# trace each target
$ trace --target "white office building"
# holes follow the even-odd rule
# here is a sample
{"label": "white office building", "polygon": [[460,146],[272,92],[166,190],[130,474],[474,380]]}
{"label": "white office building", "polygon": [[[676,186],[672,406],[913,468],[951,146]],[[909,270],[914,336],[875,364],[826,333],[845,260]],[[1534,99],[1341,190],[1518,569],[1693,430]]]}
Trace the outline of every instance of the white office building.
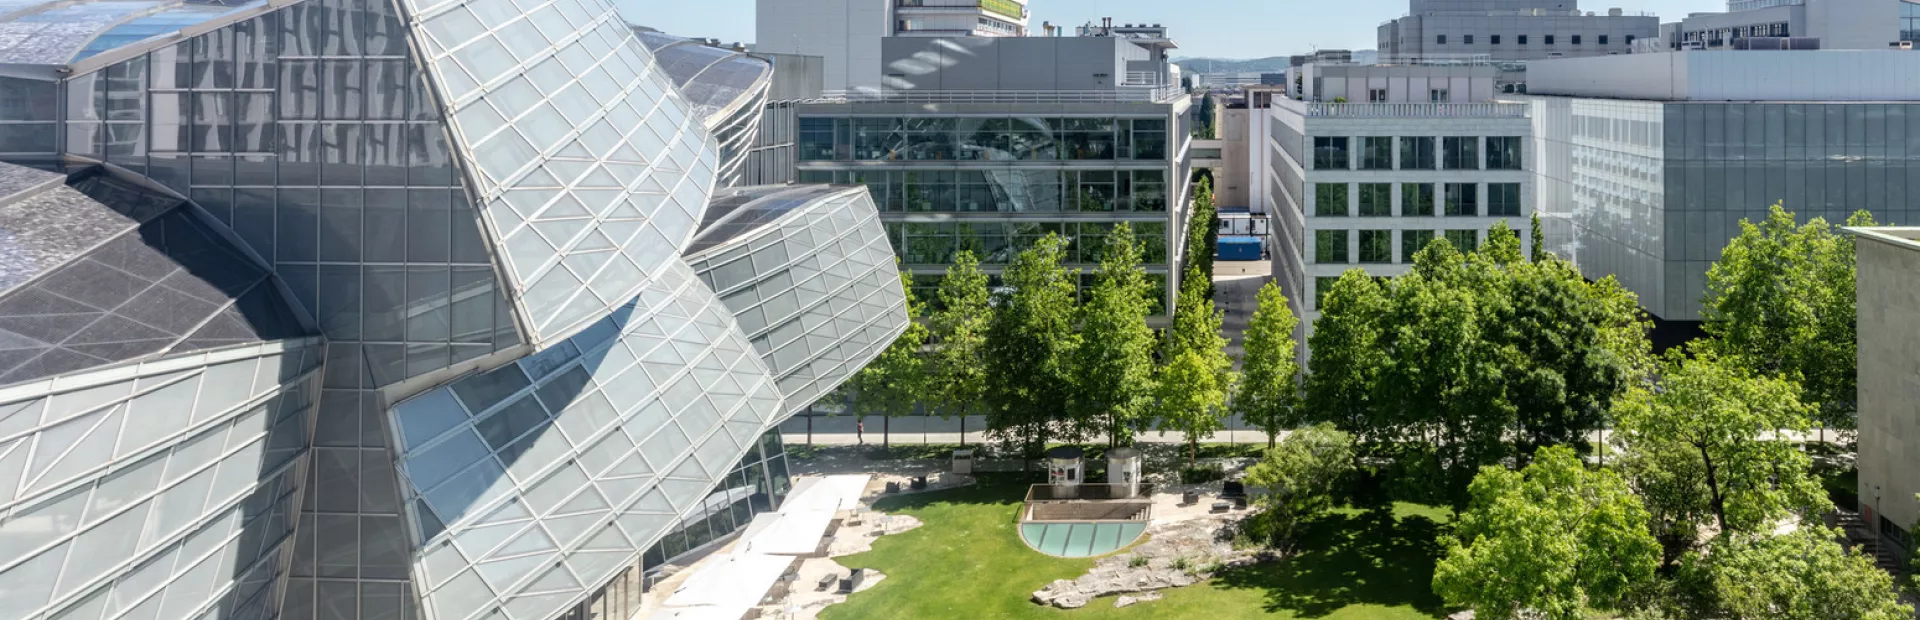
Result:
{"label": "white office building", "polygon": [[1530,137],[1532,129],[1526,104],[1449,97],[1441,102],[1428,102],[1435,89],[1490,95],[1494,77],[1491,67],[1376,67],[1380,75],[1353,75],[1354,84],[1335,91],[1352,93],[1348,88],[1385,89],[1380,103],[1330,103],[1323,92],[1321,102],[1266,98],[1270,144],[1264,196],[1274,225],[1274,273],[1307,326],[1319,316],[1317,299],[1343,272],[1357,267],[1379,277],[1407,273],[1414,255],[1436,238],[1445,238],[1462,250],[1477,248],[1495,221],[1504,221],[1522,235],[1523,247],[1531,247],[1527,220],[1533,209]]}
{"label": "white office building", "polygon": [[830,91],[879,87],[882,82],[881,39],[894,36],[983,37],[1026,36],[1028,20],[1027,0],[757,0],[756,52],[818,56],[825,59],[824,88]]}
{"label": "white office building", "polygon": [[1409,14],[1382,24],[1378,29],[1378,52],[1383,58],[1420,59],[1478,57],[1499,60],[1528,60],[1561,57],[1578,57],[1629,53],[1636,40],[1658,37],[1659,19],[1651,14],[1631,14],[1614,7],[1602,13],[1582,12],[1576,0],[1409,0]]}
{"label": "white office building", "polygon": [[1678,22],[1662,25],[1662,47],[1668,50],[1730,49],[1756,38],[1794,38],[1812,42],[1819,49],[1875,50],[1888,48],[1890,44],[1919,39],[1920,3],[1903,0],[1727,0],[1728,11],[1721,13],[1695,13]]}

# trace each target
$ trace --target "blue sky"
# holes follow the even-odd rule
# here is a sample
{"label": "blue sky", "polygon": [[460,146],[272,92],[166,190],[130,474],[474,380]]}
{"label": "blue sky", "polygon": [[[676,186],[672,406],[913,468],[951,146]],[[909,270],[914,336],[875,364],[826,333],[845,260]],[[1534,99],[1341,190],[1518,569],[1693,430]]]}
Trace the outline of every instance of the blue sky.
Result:
{"label": "blue sky", "polygon": [[[1251,58],[1302,53],[1318,48],[1370,49],[1375,46],[1377,24],[1403,14],[1408,6],[1405,0],[1031,0],[1034,28],[1044,21],[1073,26],[1108,16],[1121,23],[1159,23],[1169,26],[1182,48],[1175,55],[1187,57]],[[642,24],[679,35],[718,38],[730,42],[751,42],[754,35],[754,0],[616,0],[625,14]],[[1725,10],[1723,0],[1583,0],[1582,9],[1599,12],[1615,5],[1630,12],[1656,12],[1665,21],[1675,21],[1689,12]]]}

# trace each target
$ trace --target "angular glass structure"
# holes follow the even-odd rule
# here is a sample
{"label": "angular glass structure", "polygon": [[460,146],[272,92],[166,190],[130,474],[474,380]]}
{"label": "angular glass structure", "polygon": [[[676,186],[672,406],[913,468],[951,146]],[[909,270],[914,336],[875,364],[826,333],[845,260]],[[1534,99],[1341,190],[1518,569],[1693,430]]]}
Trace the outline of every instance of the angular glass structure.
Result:
{"label": "angular glass structure", "polygon": [[775,424],[871,361],[905,326],[903,296],[884,230],[865,188],[816,185],[719,189],[753,138],[771,67],[738,54],[632,29],[601,0],[309,0],[239,3],[87,0],[0,6],[0,248],[0,620],[303,619],[546,620],[582,610],[624,609],[639,572],[714,540],[780,501],[789,485]]}

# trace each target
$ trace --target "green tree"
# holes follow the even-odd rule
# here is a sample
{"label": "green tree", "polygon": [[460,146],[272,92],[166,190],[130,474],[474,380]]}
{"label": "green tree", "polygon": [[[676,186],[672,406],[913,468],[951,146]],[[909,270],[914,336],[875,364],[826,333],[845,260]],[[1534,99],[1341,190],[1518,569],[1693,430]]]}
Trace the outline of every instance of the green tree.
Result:
{"label": "green tree", "polygon": [[1269,282],[1257,293],[1258,304],[1245,333],[1242,379],[1233,398],[1234,407],[1246,420],[1266,433],[1272,448],[1279,430],[1298,426],[1302,421],[1300,408],[1301,394],[1297,346],[1292,334],[1299,323],[1278,283]]}
{"label": "green tree", "polygon": [[1542,262],[1552,255],[1546,250],[1545,238],[1538,212],[1534,212],[1531,216],[1530,229],[1530,239],[1531,243],[1529,257],[1532,262]]}
{"label": "green tree", "polygon": [[1152,398],[1154,335],[1145,320],[1151,312],[1153,286],[1140,266],[1141,253],[1129,225],[1122,223],[1109,234],[1096,282],[1081,313],[1081,342],[1076,351],[1074,413],[1075,425],[1084,436],[1106,433],[1110,447],[1130,443],[1133,426],[1146,415]]}
{"label": "green tree", "polygon": [[[1857,399],[1857,377],[1854,282],[1855,268],[1852,241],[1833,231],[1826,221],[1817,217],[1800,226],[1793,213],[1776,203],[1759,225],[1742,219],[1740,233],[1723,249],[1720,259],[1709,269],[1703,311],[1704,329],[1717,339],[1718,351],[1726,358],[1735,359],[1758,374],[1798,381],[1802,389],[1800,400],[1816,405],[1818,419],[1825,427],[1852,428]],[[1872,215],[1861,210],[1848,219],[1848,225],[1874,226]]]}
{"label": "green tree", "polygon": [[1354,268],[1345,273],[1326,291],[1322,291],[1318,306],[1321,313],[1308,340],[1311,351],[1303,392],[1308,422],[1327,422],[1369,443],[1388,440],[1389,420],[1377,414],[1373,396],[1378,378],[1387,364],[1387,358],[1380,346],[1384,328],[1383,319],[1390,306],[1382,286],[1363,271]]}
{"label": "green tree", "polygon": [[941,303],[929,320],[934,347],[929,360],[929,399],[938,404],[937,410],[944,416],[961,416],[962,444],[965,439],[965,417],[986,411],[984,400],[988,373],[985,361],[986,340],[993,313],[987,275],[981,269],[973,251],[963,250],[958,253],[939,284],[937,296]]}
{"label": "green tree", "polygon": [[1795,532],[1774,536],[1737,536],[1717,544],[1703,560],[1721,613],[1716,615],[1734,620],[1911,620],[1915,612],[1910,606],[1901,603],[1890,575],[1876,567],[1872,558],[1843,548],[1835,540],[1843,535],[1838,531],[1816,526],[1804,526]]}
{"label": "green tree", "polygon": [[[1379,347],[1388,354],[1375,389],[1381,419],[1388,427],[1379,434],[1402,441],[1419,441],[1429,451],[1431,472],[1443,476],[1427,489],[1457,502],[1480,465],[1492,463],[1509,454],[1507,439],[1517,420],[1518,409],[1506,395],[1507,371],[1517,365],[1509,348],[1501,347],[1487,330],[1498,328],[1489,321],[1498,314],[1490,309],[1479,287],[1457,284],[1467,269],[1433,265],[1425,273],[1462,275],[1429,277],[1418,271],[1395,279],[1388,288],[1390,303]],[[1416,268],[1421,260],[1448,262],[1448,253],[1431,247],[1416,257]]]}
{"label": "green tree", "polygon": [[1452,534],[1443,538],[1447,553],[1434,570],[1433,589],[1451,604],[1474,608],[1480,618],[1542,617],[1555,620],[1580,620],[1587,609],[1619,607],[1631,592],[1652,579],[1659,562],[1659,547],[1645,529],[1648,512],[1619,476],[1607,470],[1587,470],[1573,451],[1565,447],[1540,448],[1531,464],[1519,473],[1495,466],[1485,467],[1470,485],[1470,506],[1457,520]]}
{"label": "green tree", "polygon": [[1247,470],[1246,483],[1261,492],[1256,501],[1261,510],[1252,525],[1269,544],[1286,545],[1292,542],[1301,525],[1325,513],[1334,506],[1336,484],[1353,469],[1355,456],[1353,437],[1324,423],[1296,430],[1266,452],[1261,461]]}
{"label": "green tree", "polygon": [[1189,447],[1189,467],[1196,463],[1198,438],[1222,429],[1226,395],[1231,381],[1231,376],[1223,373],[1202,352],[1187,350],[1179,353],[1165,367],[1161,368],[1154,392],[1156,398],[1158,427],[1162,432],[1170,430],[1184,433]]}
{"label": "green tree", "polygon": [[1074,353],[1079,341],[1075,323],[1078,274],[1061,267],[1067,242],[1056,234],[1050,234],[1016,257],[1001,275],[1005,290],[997,294],[983,357],[987,368],[986,394],[989,431],[1019,441],[1029,457],[1041,453],[1056,423],[1066,415],[1072,391]]}
{"label": "green tree", "polygon": [[1708,350],[1689,358],[1677,349],[1669,352],[1659,389],[1636,388],[1616,407],[1619,427],[1631,451],[1655,453],[1655,458],[1683,458],[1693,463],[1665,461],[1661,468],[1672,471],[1698,465],[1700,486],[1689,493],[1683,490],[1647,496],[1649,501],[1677,502],[1655,508],[1655,512],[1677,517],[1700,513],[1712,514],[1721,532],[1762,530],[1795,510],[1810,515],[1832,507],[1810,470],[1810,458],[1793,444],[1778,438],[1780,432],[1807,432],[1810,408],[1799,401],[1799,389],[1789,381],[1753,375],[1744,366],[1724,360]]}
{"label": "green tree", "polygon": [[[1211,299],[1213,292],[1211,277],[1217,249],[1217,211],[1210,177],[1202,176],[1193,190],[1192,209],[1188,223],[1186,245],[1187,250],[1184,271],[1185,277],[1191,278],[1196,270],[1203,278],[1196,283],[1205,285],[1196,289],[1204,296]],[[1187,289],[1183,281],[1181,293],[1185,294]]]}
{"label": "green tree", "polygon": [[918,321],[922,312],[921,303],[914,297],[910,272],[901,268],[899,275],[906,302],[907,325],[905,330],[871,362],[850,379],[853,413],[860,421],[871,415],[892,417],[910,414],[927,396],[928,379],[924,351],[928,329]]}

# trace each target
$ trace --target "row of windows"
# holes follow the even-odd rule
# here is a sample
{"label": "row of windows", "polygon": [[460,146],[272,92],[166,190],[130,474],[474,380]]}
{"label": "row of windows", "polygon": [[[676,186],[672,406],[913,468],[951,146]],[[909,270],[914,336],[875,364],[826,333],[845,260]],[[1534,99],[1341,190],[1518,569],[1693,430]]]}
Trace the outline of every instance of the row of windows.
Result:
{"label": "row of windows", "polygon": [[1164,160],[1169,156],[1167,119],[1065,118],[1012,117],[1002,118],[856,118],[804,117],[799,120],[799,147],[802,161],[1003,161]]}
{"label": "row of windows", "polygon": [[1165,170],[1037,170],[800,170],[798,182],[867,185],[876,205],[884,212],[974,212],[997,213],[1118,212],[1165,212],[1168,200]]}
{"label": "row of windows", "polygon": [[1682,32],[1682,41],[1692,42],[1699,41],[1710,47],[1720,46],[1736,39],[1751,37],[1791,37],[1792,33],[1788,22],[1776,22],[1776,23],[1697,31]]}
{"label": "row of windows", "polygon": [[[1399,189],[1401,200],[1400,217],[1421,217],[1437,215],[1452,217],[1498,216],[1513,217],[1522,215],[1521,185],[1517,183],[1486,183],[1485,213],[1481,212],[1480,185],[1473,183],[1441,183],[1444,200],[1436,201],[1435,183],[1401,183]],[[1393,205],[1394,183],[1316,183],[1313,215],[1317,217],[1349,217],[1355,215],[1356,207],[1358,217],[1391,217],[1395,215]]]}
{"label": "row of windows", "polygon": [[[1113,222],[889,222],[884,225],[896,252],[908,265],[948,265],[960,250],[971,250],[982,264],[1008,264],[1020,252],[1030,248],[1047,234],[1058,234],[1067,242],[1064,261],[1073,264],[1098,264],[1106,238],[1115,226]],[[1165,265],[1168,260],[1165,222],[1131,222],[1130,226],[1141,251],[1143,265]]]}
{"label": "row of windows", "polygon": [[[938,273],[916,273],[912,277],[912,289],[916,299],[925,305],[923,312],[932,312],[945,309],[938,296],[938,288],[945,275]],[[1144,273],[1147,284],[1145,288],[1149,316],[1166,316],[1166,293],[1168,289],[1168,274],[1157,272]],[[1076,303],[1085,303],[1098,282],[1098,275],[1093,269],[1081,269],[1076,280]],[[1000,273],[988,273],[988,290],[1001,290],[1005,287]]]}
{"label": "row of windows", "polygon": [[[1495,34],[1487,36],[1487,43],[1493,45],[1499,45],[1503,43],[1502,35]],[[1583,35],[1574,34],[1569,36],[1571,45],[1584,45]],[[1557,35],[1543,35],[1543,45],[1557,45]],[[1461,37],[1461,44],[1472,45],[1476,43],[1475,35],[1468,34]],[[1522,35],[1516,35],[1516,43],[1521,46],[1530,44],[1529,35]],[[1610,35],[1597,35],[1597,45],[1610,45]],[[1436,45],[1446,45],[1449,41],[1448,35],[1442,34],[1436,36]],[[1625,35],[1625,44],[1630,45],[1637,39],[1634,35]]]}
{"label": "row of windows", "polygon": [[[1415,255],[1437,237],[1445,239],[1457,249],[1467,253],[1477,249],[1479,229],[1451,229],[1442,231],[1436,230],[1314,230],[1314,263],[1319,264],[1387,264],[1394,263],[1393,237],[1397,231],[1400,236],[1399,263],[1412,264]],[[1357,252],[1350,252],[1350,243],[1357,239]]]}
{"label": "row of windows", "polygon": [[[1388,136],[1350,137],[1313,137],[1313,170],[1430,170],[1437,169],[1452,170],[1519,170],[1523,169],[1522,138],[1515,136],[1476,137],[1472,136],[1438,138],[1438,150],[1435,137],[1392,137]],[[1359,148],[1358,156],[1353,152],[1356,141]],[[1484,139],[1485,146],[1483,159],[1481,143]]]}

